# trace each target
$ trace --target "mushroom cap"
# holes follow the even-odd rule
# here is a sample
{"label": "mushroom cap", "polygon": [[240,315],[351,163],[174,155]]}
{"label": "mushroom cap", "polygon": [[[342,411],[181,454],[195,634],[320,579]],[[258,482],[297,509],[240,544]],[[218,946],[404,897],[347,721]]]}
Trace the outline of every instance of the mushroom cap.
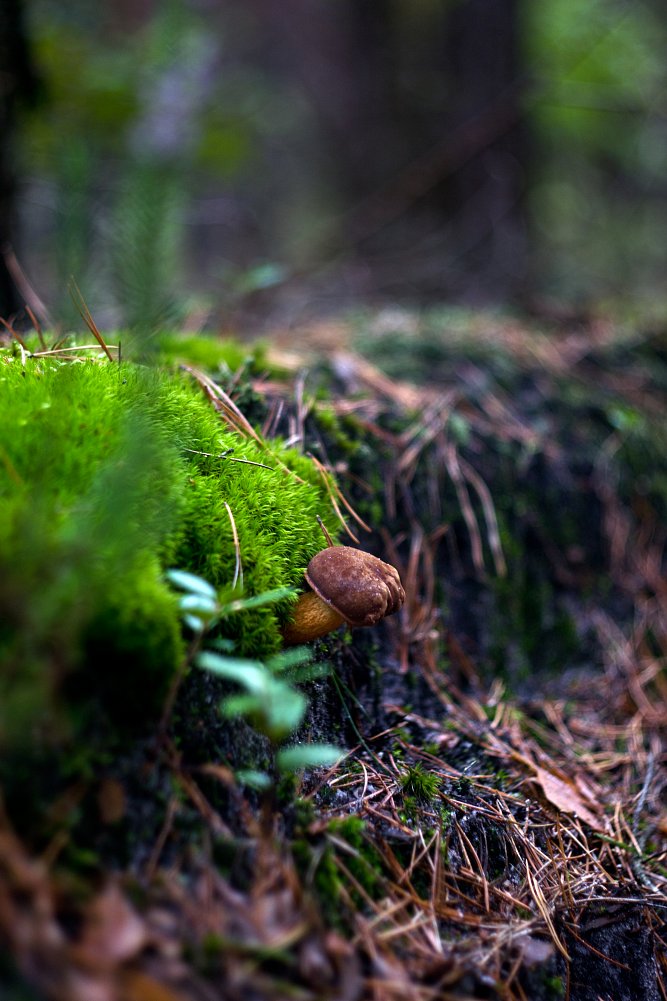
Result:
{"label": "mushroom cap", "polygon": [[399,610],[405,600],[405,593],[396,569],[369,553],[346,546],[332,546],[321,551],[313,557],[307,567],[306,580],[318,597],[332,608],[352,627],[372,626],[382,618]]}

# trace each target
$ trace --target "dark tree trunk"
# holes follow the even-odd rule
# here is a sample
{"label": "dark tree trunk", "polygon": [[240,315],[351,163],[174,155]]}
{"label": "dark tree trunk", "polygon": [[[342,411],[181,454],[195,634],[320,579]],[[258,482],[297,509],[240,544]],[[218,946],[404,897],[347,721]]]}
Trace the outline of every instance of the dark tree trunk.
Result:
{"label": "dark tree trunk", "polygon": [[22,0],[3,0],[0,4],[0,316],[7,318],[18,312],[24,305],[23,299],[7,267],[5,256],[6,250],[13,243],[14,227],[16,182],[13,145],[19,110],[35,101],[38,91],[38,82],[30,60]]}
{"label": "dark tree trunk", "polygon": [[416,15],[408,6],[381,0],[342,0],[333,6],[313,0],[291,0],[278,6],[265,0],[253,0],[265,32],[265,53],[274,71],[297,84],[315,112],[316,133],[310,136],[311,169],[331,178],[342,210],[332,248],[375,261],[390,285],[399,285],[403,276],[413,289],[425,288],[439,295],[455,292],[468,296],[499,297],[520,284],[523,269],[524,239],[522,194],[528,147],[525,127],[521,121],[520,66],[517,18],[518,0],[465,0]]}
{"label": "dark tree trunk", "polygon": [[311,137],[325,158],[331,156],[331,167],[343,189],[356,197],[368,182],[368,178],[379,158],[374,139],[387,122],[386,93],[391,84],[385,57],[391,36],[391,3],[387,0],[343,0],[335,4],[313,0],[285,0],[280,5],[268,0],[252,0],[259,19],[263,63],[281,77],[294,81],[308,102],[313,112],[318,134]]}
{"label": "dark tree trunk", "polygon": [[447,25],[446,68],[451,80],[453,99],[446,113],[451,135],[467,138],[468,149],[462,149],[461,166],[444,181],[439,191],[451,223],[455,247],[464,266],[464,284],[475,297],[495,297],[521,285],[525,256],[524,190],[529,151],[529,140],[522,114],[522,76],[518,34],[518,0],[467,0],[453,6]]}

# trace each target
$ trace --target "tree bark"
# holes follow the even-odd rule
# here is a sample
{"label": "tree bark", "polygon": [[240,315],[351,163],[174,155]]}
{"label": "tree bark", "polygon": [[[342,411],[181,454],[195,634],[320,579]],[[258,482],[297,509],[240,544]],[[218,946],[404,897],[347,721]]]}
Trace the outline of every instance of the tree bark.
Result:
{"label": "tree bark", "polygon": [[523,192],[529,148],[521,106],[521,55],[518,40],[518,0],[465,0],[426,11],[420,20],[407,5],[378,0],[342,0],[333,7],[318,0],[288,0],[278,7],[267,0],[252,0],[264,38],[264,57],[272,72],[295,83],[313,110],[315,127],[305,150],[312,174],[327,175],[340,209],[337,232],[331,234],[332,253],[374,262],[380,280],[443,296],[453,292],[467,298],[500,298],[522,283],[525,250]]}
{"label": "tree bark", "polygon": [[446,115],[452,136],[476,122],[484,125],[479,129],[476,147],[462,166],[443,181],[441,195],[451,226],[457,252],[468,276],[463,282],[473,293],[474,298],[503,295],[520,285],[523,277],[525,250],[524,189],[529,157],[529,138],[521,107],[522,91],[522,74],[518,32],[518,0],[466,0],[454,6],[448,19],[445,63],[454,97]]}
{"label": "tree bark", "polygon": [[0,135],[2,139],[0,146],[0,316],[8,318],[20,311],[24,304],[23,299],[7,266],[5,256],[7,248],[12,246],[15,225],[16,175],[13,146],[19,116],[21,109],[35,102],[39,91],[39,82],[31,62],[22,0],[3,0],[0,4]]}

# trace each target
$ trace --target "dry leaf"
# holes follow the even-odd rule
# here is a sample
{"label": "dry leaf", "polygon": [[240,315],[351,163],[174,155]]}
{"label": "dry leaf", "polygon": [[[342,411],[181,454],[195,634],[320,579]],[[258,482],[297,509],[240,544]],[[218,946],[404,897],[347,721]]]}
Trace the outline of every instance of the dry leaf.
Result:
{"label": "dry leaf", "polygon": [[573,783],[550,772],[536,765],[532,765],[535,773],[533,780],[540,785],[548,801],[559,810],[577,817],[598,832],[604,832],[606,828],[603,820],[596,816],[585,802]]}
{"label": "dry leaf", "polygon": [[521,951],[524,964],[528,967],[540,966],[547,962],[554,955],[554,947],[552,942],[543,939],[539,939],[529,934],[526,934],[515,940]]}
{"label": "dry leaf", "polygon": [[106,887],[92,902],[86,910],[82,934],[78,942],[72,948],[71,954],[77,963],[88,968],[98,970],[113,967],[137,955],[148,942],[148,934],[145,923],[131,906],[116,884],[111,881]]}

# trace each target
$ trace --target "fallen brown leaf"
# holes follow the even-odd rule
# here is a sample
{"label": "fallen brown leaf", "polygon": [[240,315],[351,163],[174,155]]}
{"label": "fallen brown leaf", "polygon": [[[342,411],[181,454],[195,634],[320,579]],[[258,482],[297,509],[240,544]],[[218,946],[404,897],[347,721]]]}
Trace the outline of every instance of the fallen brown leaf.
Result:
{"label": "fallen brown leaf", "polygon": [[604,833],[606,829],[603,819],[595,814],[584,800],[573,782],[538,766],[533,764],[534,775],[531,779],[540,786],[547,800],[559,810],[579,818],[597,832]]}
{"label": "fallen brown leaf", "polygon": [[71,957],[78,965],[94,970],[109,969],[138,955],[147,943],[149,935],[145,923],[134,910],[116,883],[110,881],[100,894],[96,896],[85,911],[82,935],[71,948]]}

